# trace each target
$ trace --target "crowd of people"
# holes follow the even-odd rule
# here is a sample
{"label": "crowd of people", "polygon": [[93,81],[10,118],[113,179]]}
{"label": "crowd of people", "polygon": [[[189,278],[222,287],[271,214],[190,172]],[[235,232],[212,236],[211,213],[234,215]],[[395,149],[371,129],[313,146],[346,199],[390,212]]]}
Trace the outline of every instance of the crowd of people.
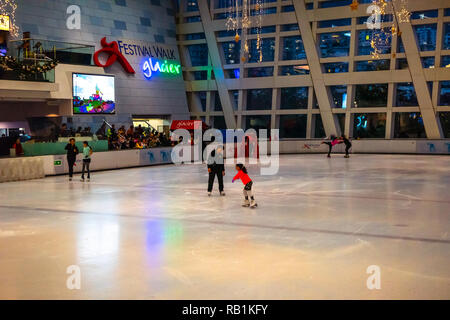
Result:
{"label": "crowd of people", "polygon": [[172,146],[173,143],[168,135],[151,128],[145,128],[140,125],[136,128],[132,125],[127,129],[122,125],[117,131],[114,124],[105,132],[108,140],[108,145],[110,150],[137,149],[141,149],[166,146]]}

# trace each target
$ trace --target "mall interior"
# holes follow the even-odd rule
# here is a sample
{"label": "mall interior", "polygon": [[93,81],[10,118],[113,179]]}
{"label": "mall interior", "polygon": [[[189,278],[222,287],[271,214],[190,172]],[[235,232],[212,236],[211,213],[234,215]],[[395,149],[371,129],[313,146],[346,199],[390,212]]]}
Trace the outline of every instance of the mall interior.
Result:
{"label": "mall interior", "polygon": [[[0,299],[450,299],[450,198],[450,1],[441,0],[0,0],[0,243]],[[215,191],[208,197],[206,188],[209,174],[204,163],[173,164],[173,151],[183,140],[173,136],[175,129],[185,129],[192,135],[197,127],[221,130],[256,130],[261,143],[262,128],[271,132],[269,153],[280,165],[275,175],[261,175],[263,163],[243,159],[254,182],[258,208],[241,207],[242,189],[230,180],[236,173],[235,164],[226,164],[224,171],[225,197]],[[368,285],[369,266],[377,266],[382,272],[381,287]],[[81,271],[81,287],[66,285],[70,269]],[[66,149],[72,137],[81,154],[70,164]],[[84,181],[84,156],[89,158],[92,180]],[[351,142],[350,158],[344,158],[344,139]],[[85,142],[94,154],[83,153]],[[193,137],[188,144],[199,144]]]}

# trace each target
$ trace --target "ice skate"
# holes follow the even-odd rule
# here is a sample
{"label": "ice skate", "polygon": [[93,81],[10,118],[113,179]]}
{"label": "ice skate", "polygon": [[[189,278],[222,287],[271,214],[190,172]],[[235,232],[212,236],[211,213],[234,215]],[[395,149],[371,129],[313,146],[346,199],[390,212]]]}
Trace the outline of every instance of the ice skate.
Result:
{"label": "ice skate", "polygon": [[344,158],[350,158],[350,156],[349,155],[345,155]]}
{"label": "ice skate", "polygon": [[252,200],[251,201],[250,207],[253,208],[257,207],[257,204],[255,200],[254,199]]}
{"label": "ice skate", "polygon": [[208,192],[208,197],[212,196],[211,195],[211,192]]}
{"label": "ice skate", "polygon": [[245,199],[242,204],[243,207],[249,207],[250,205],[250,201],[247,199]]}
{"label": "ice skate", "polygon": [[225,196],[226,195],[224,191],[221,191],[220,194],[220,196]]}

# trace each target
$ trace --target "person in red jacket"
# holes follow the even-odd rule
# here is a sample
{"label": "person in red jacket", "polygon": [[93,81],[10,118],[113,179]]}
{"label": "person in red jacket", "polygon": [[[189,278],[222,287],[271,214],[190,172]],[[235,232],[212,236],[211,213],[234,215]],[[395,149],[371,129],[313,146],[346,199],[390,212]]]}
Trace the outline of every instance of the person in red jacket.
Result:
{"label": "person in red jacket", "polygon": [[249,207],[253,208],[257,206],[257,204],[255,200],[252,192],[252,188],[253,182],[249,176],[247,170],[243,164],[236,164],[236,169],[238,172],[232,181],[234,183],[235,180],[239,179],[243,182],[244,186],[244,191],[243,189],[244,197],[244,201],[242,205],[244,207]]}

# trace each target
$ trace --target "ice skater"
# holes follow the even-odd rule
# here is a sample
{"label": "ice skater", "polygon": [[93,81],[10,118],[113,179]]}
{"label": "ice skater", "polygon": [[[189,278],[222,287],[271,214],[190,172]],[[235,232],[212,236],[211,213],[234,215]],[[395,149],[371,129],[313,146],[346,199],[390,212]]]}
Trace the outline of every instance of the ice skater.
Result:
{"label": "ice skater", "polygon": [[349,139],[344,135],[342,135],[339,140],[343,142],[344,143],[346,147],[345,148],[345,156],[343,157],[348,158],[349,158],[349,151],[352,146],[352,145]]}
{"label": "ice skater", "polygon": [[331,152],[333,147],[338,144],[341,143],[342,143],[336,136],[332,135],[331,134],[330,139],[332,141],[324,141],[320,144],[325,144],[329,146],[329,150],[327,156],[329,159],[331,156]]}
{"label": "ice skater", "polygon": [[84,141],[83,144],[83,160],[82,172],[81,181],[84,182],[85,180],[84,176],[85,172],[86,169],[87,171],[87,180],[89,183],[90,179],[90,169],[91,157],[93,153],[93,151],[91,147],[89,145],[87,141]]}
{"label": "ice skater", "polygon": [[243,192],[244,196],[244,201],[242,205],[244,207],[248,207],[255,208],[257,205],[252,192],[252,188],[253,182],[249,176],[247,170],[243,164],[236,164],[236,169],[238,172],[232,181],[234,183],[235,180],[239,179],[243,182],[244,186]]}
{"label": "ice skater", "polygon": [[74,167],[76,161],[76,157],[79,152],[78,149],[75,144],[75,139],[73,138],[71,138],[65,148],[66,151],[67,149],[67,158],[69,170],[69,181],[72,181],[73,175],[73,165]]}
{"label": "ice skater", "polygon": [[219,187],[219,191],[221,196],[225,196],[223,180],[223,176],[225,176],[225,170],[223,154],[223,148],[219,147],[212,151],[209,156],[207,160],[207,164],[209,176],[208,185],[208,196],[210,196],[213,188],[215,177],[217,175]]}

